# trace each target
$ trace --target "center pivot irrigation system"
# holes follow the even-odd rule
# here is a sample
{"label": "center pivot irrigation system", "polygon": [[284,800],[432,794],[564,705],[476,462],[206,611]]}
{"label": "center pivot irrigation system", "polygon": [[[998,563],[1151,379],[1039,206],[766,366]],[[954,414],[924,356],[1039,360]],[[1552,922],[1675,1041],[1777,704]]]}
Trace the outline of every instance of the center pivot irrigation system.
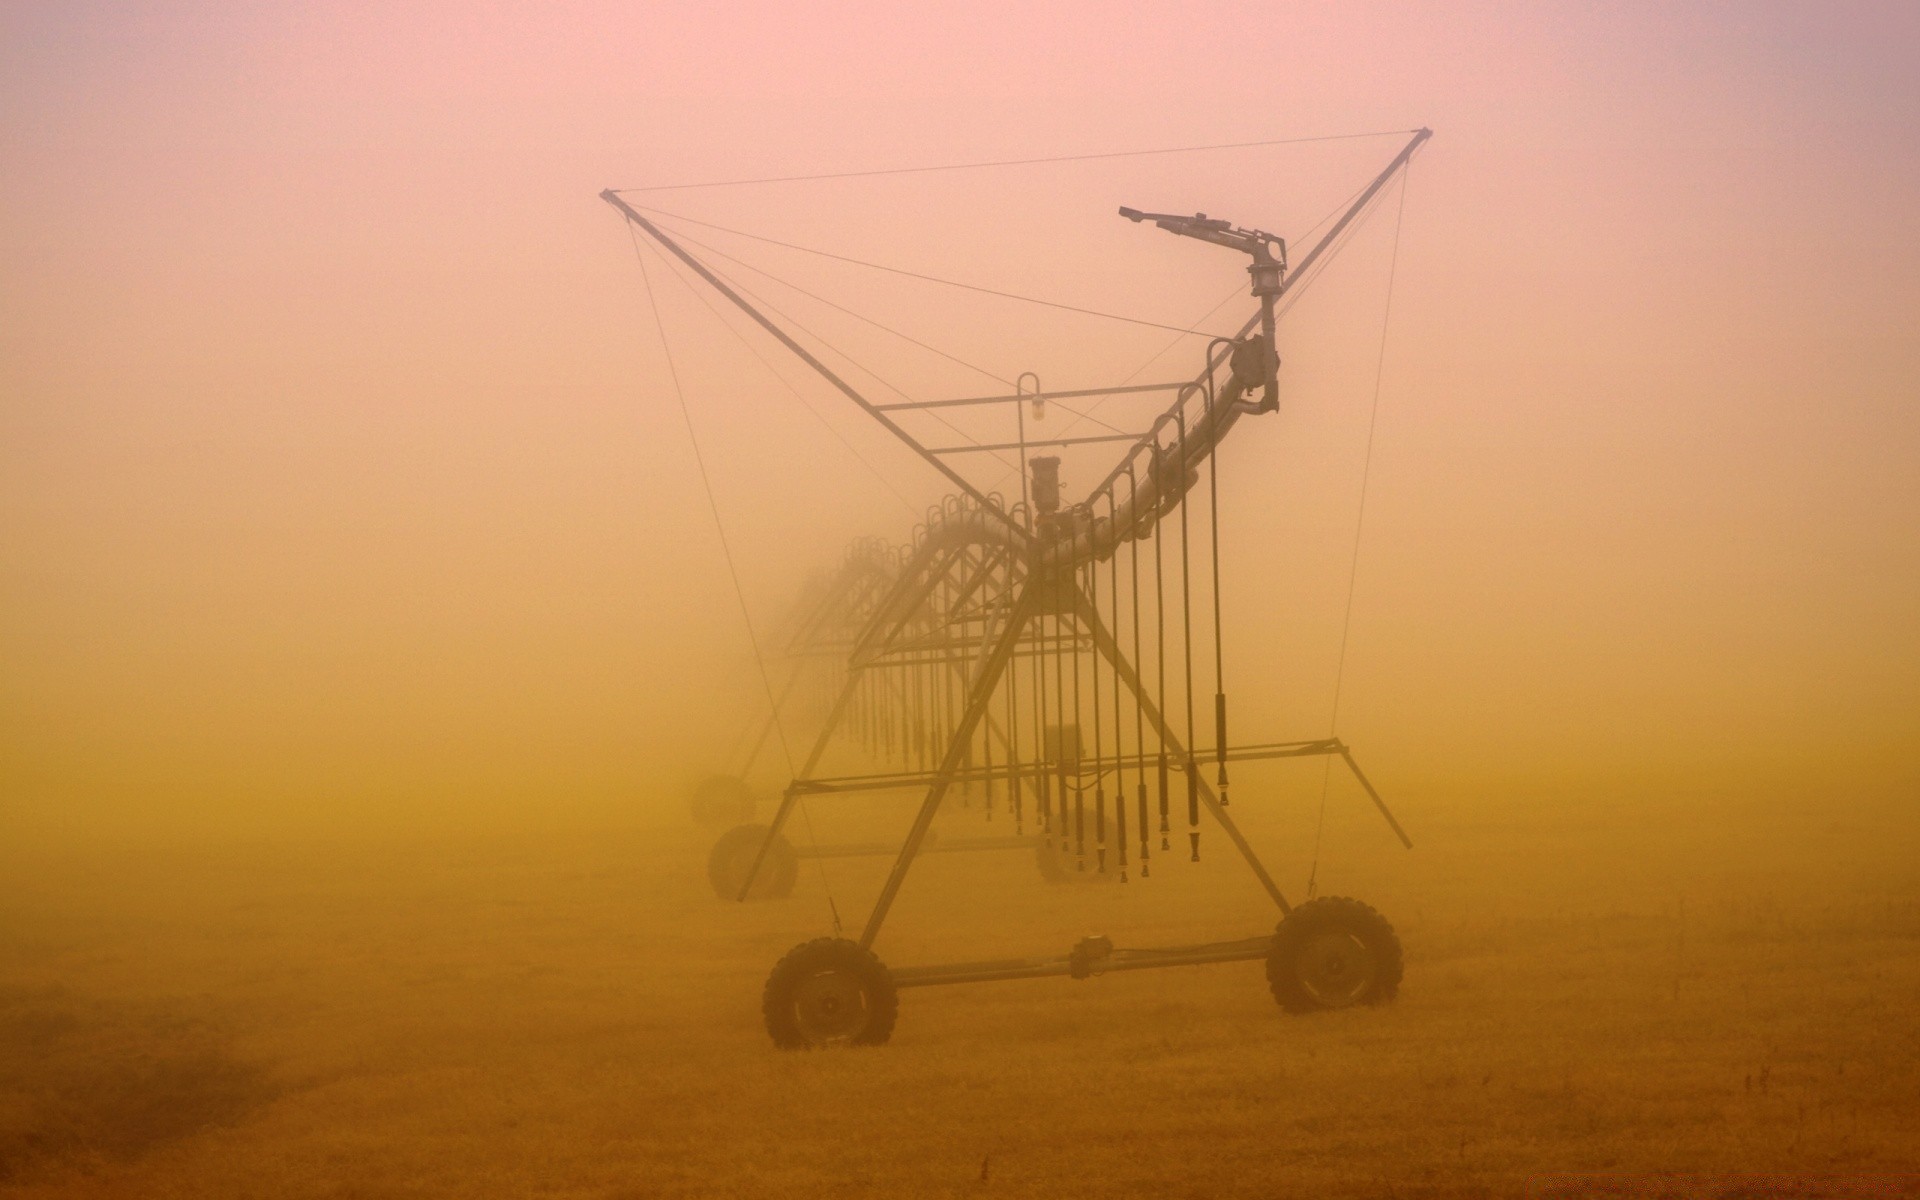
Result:
{"label": "center pivot irrigation system", "polygon": [[[1121,217],[1246,254],[1256,310],[1233,336],[1213,338],[1197,375],[1171,382],[1049,392],[1029,373],[1006,395],[876,404],[618,191],[601,194],[632,225],[954,485],[905,546],[858,542],[798,621],[788,648],[799,664],[772,708],[748,758],[768,740],[806,660],[834,662],[834,691],[825,722],[766,826],[743,826],[722,838],[709,865],[717,888],[736,899],[785,894],[793,886],[796,852],[782,830],[809,796],[913,789],[923,797],[899,846],[808,847],[813,855],[891,853],[894,862],[858,937],[807,940],[777,962],[763,990],[765,1025],[780,1048],[883,1043],[892,1034],[901,988],[1263,959],[1274,999],[1295,1013],[1383,1002],[1395,995],[1402,973],[1401,945],[1374,908],[1340,896],[1290,904],[1229,813],[1229,763],[1311,757],[1342,761],[1404,846],[1412,844],[1341,739],[1230,743],[1220,616],[1217,450],[1242,420],[1279,410],[1276,308],[1342,238],[1431,135],[1422,128],[1291,265],[1283,239],[1222,220],[1120,209]],[[1169,856],[1199,862],[1204,812],[1242,858],[1282,915],[1276,929],[1238,940],[1150,949],[1118,949],[1105,937],[1082,938],[1066,955],[892,968],[872,950],[914,860],[929,851],[1034,847],[1051,878],[1144,879]],[[1028,419],[1071,400],[1172,396],[1143,432],[1039,437]],[[1012,415],[1011,442],[929,447],[900,424],[904,413],[993,406]],[[936,839],[935,818],[956,787],[1012,814],[1015,837]],[[1120,458],[1078,503],[1064,500],[1057,448],[1103,442],[1122,445]],[[1021,496],[1014,504],[977,487],[951,465],[956,453],[1018,452]],[[836,736],[857,736],[897,769],[848,777],[815,774]],[[1196,547],[1212,573],[1211,665],[1194,648]],[[1196,740],[1196,662],[1213,670],[1212,745]],[[718,784],[700,802],[731,812],[752,807]],[[1206,501],[1198,534],[1191,511],[1196,493]]]}

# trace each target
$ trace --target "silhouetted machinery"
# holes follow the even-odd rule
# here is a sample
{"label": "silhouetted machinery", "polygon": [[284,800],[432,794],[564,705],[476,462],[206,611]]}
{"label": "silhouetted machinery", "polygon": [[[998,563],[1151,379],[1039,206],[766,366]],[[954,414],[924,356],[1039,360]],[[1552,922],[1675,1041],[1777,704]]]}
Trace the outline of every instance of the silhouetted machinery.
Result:
{"label": "silhouetted machinery", "polygon": [[[978,562],[929,571],[917,547],[963,504],[952,501],[927,513],[916,545],[896,547],[867,538],[855,543],[829,580],[805,599],[783,650],[792,665],[772,707],[748,734],[745,755],[733,773],[706,777],[694,787],[690,807],[702,825],[732,824],[714,843],[708,859],[708,878],[721,900],[776,899],[791,894],[802,860],[893,855],[899,847],[886,842],[798,844],[764,824],[753,823],[757,799],[746,781],[773,734],[776,714],[786,709],[808,672],[828,672],[837,694],[855,671],[864,672],[867,686],[830,715],[801,775],[810,779],[833,740],[856,740],[869,756],[921,774],[931,769],[963,691],[968,660],[977,653],[977,605],[992,600],[979,594],[989,579]],[[1118,877],[1109,871],[1077,871],[1059,842],[1027,831],[1027,804],[993,769],[994,756],[1009,744],[1006,725],[990,712],[972,749],[980,758],[964,760],[957,781],[969,810],[977,808],[990,820],[1003,802],[1016,828],[1010,836],[956,835],[929,828],[920,854],[1018,850],[1032,852],[1042,877],[1054,882],[1111,882]],[[1077,781],[1081,773],[1079,729],[1071,725],[1046,728],[1041,762]],[[919,585],[918,589],[900,580],[903,568],[912,568]]]}
{"label": "silhouetted machinery", "polygon": [[[718,839],[708,866],[717,892],[736,900],[790,893],[803,855],[889,854],[894,862],[859,936],[806,940],[778,961],[764,987],[767,1031],[781,1048],[884,1043],[892,1033],[901,988],[1262,959],[1275,1000],[1294,1013],[1379,1003],[1394,996],[1402,976],[1402,949],[1390,925],[1367,904],[1337,896],[1290,904],[1229,813],[1229,765],[1259,760],[1331,756],[1343,762],[1403,844],[1412,845],[1342,740],[1230,742],[1224,676],[1216,451],[1242,420],[1279,409],[1276,305],[1326,255],[1431,135],[1420,129],[1290,270],[1283,240],[1217,219],[1121,210],[1121,216],[1246,254],[1257,310],[1233,337],[1215,339],[1191,379],[1049,393],[1025,375],[1010,394],[878,405],[867,398],[636,206],[612,190],[601,194],[639,231],[917,453],[957,488],[900,547],[858,542],[800,620],[788,648],[796,663],[829,662],[837,686],[824,725],[765,825],[741,824]],[[887,968],[872,949],[914,861],[927,852],[1032,848],[1049,879],[1145,880],[1169,858],[1198,862],[1205,825],[1222,833],[1281,913],[1276,929],[1236,940],[1150,949],[1118,949],[1107,938],[1082,938],[1066,955]],[[797,846],[784,835],[796,807],[807,798],[908,790],[922,798],[899,845]],[[1069,399],[1159,393],[1172,399],[1143,432],[1034,438],[1027,418]],[[999,445],[926,446],[895,419],[905,411],[993,405],[1012,414],[1015,440]],[[957,788],[1013,818],[1014,834],[1003,838],[936,837],[935,818]],[[1068,502],[1057,455],[1033,452],[1103,442],[1121,444],[1120,459],[1080,500]],[[1017,451],[1023,468],[1018,501],[980,490],[949,463],[955,454]],[[738,773],[705,783],[694,801],[711,819],[747,820],[753,806]],[[835,739],[856,739],[891,769],[853,776],[815,773]],[[1196,707],[1212,669],[1211,745],[1200,745]],[[748,759],[760,752],[785,700],[769,691],[772,709]],[[1211,622],[1211,655],[1195,653],[1195,622]],[[1195,603],[1197,575],[1212,574],[1211,605]]]}

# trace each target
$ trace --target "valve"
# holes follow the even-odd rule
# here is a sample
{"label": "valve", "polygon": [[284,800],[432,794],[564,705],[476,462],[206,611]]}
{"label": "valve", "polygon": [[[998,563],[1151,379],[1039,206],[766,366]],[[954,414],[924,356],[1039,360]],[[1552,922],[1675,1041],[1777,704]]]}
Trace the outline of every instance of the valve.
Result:
{"label": "valve", "polygon": [[1104,971],[1110,962],[1114,948],[1111,938],[1103,935],[1084,937],[1076,944],[1069,956],[1069,973],[1072,978],[1083,979]]}
{"label": "valve", "polygon": [[1038,456],[1029,460],[1031,469],[1032,497],[1035,512],[1042,516],[1049,516],[1058,511],[1060,506],[1060,486],[1059,470],[1061,459],[1057,456]]}

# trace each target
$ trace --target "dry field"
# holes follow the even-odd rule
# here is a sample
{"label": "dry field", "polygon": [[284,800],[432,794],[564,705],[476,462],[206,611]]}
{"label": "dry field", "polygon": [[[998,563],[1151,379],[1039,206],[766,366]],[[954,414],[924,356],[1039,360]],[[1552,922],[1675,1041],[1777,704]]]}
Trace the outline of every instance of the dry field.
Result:
{"label": "dry field", "polygon": [[[1000,1196],[1912,1195],[1920,1188],[1920,824],[1907,795],[1868,811],[1848,799],[1793,804],[1697,800],[1453,810],[1406,803],[1412,855],[1351,811],[1336,820],[1321,889],[1371,900],[1399,927],[1409,958],[1401,999],[1386,1008],[1289,1018],[1267,996],[1258,963],[907,991],[891,1046],[833,1053],[777,1053],[759,1028],[758,989],[778,954],[829,925],[821,877],[808,866],[793,899],[731,908],[714,900],[701,873],[707,834],[684,824],[599,833],[307,841],[150,849],[9,844],[0,857],[0,1192],[21,1197]],[[928,858],[877,948],[893,965],[1063,949],[1081,933],[1108,932],[1122,945],[1246,936],[1272,922],[1216,837],[1201,868],[1169,860],[1146,885],[1047,888],[1019,853]],[[1305,868],[1300,825],[1238,805],[1296,893]],[[849,925],[864,914],[880,865],[838,861],[829,878]]]}

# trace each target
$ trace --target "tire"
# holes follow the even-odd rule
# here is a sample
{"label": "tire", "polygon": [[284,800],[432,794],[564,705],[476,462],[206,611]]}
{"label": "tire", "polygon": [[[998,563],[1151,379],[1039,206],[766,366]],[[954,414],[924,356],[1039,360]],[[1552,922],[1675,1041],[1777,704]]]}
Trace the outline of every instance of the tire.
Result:
{"label": "tire", "polygon": [[[709,855],[708,876],[717,896],[727,902],[741,899],[741,889],[769,833],[769,826],[755,824],[739,826],[722,835],[715,843]],[[784,836],[776,836],[768,849],[747,899],[759,900],[784,898],[792,893],[798,874],[798,859],[792,846]]]}
{"label": "tire", "polygon": [[743,781],[733,776],[715,775],[702,780],[693,788],[689,801],[689,810],[695,822],[702,827],[718,829],[751,822],[756,808],[756,797]]}
{"label": "tire", "polygon": [[780,960],[769,976],[763,992],[763,1017],[769,1034],[777,1048],[789,1050],[884,1044],[890,1038],[898,1013],[898,996],[889,972],[876,956],[853,941],[840,938],[821,938],[798,945]]}
{"label": "tire", "polygon": [[1035,843],[1036,865],[1042,878],[1052,884],[1070,885],[1113,882],[1118,879],[1117,868],[1110,862],[1108,872],[1102,873],[1095,868],[1092,854],[1086,870],[1080,870],[1078,860],[1070,847],[1053,844],[1052,840],[1044,837]]}
{"label": "tire", "polygon": [[1395,997],[1403,974],[1402,946],[1389,923],[1373,907],[1346,897],[1323,897],[1298,906],[1279,924],[1267,960],[1267,976],[1274,999],[1287,1012],[1302,1013],[1385,1003]]}

